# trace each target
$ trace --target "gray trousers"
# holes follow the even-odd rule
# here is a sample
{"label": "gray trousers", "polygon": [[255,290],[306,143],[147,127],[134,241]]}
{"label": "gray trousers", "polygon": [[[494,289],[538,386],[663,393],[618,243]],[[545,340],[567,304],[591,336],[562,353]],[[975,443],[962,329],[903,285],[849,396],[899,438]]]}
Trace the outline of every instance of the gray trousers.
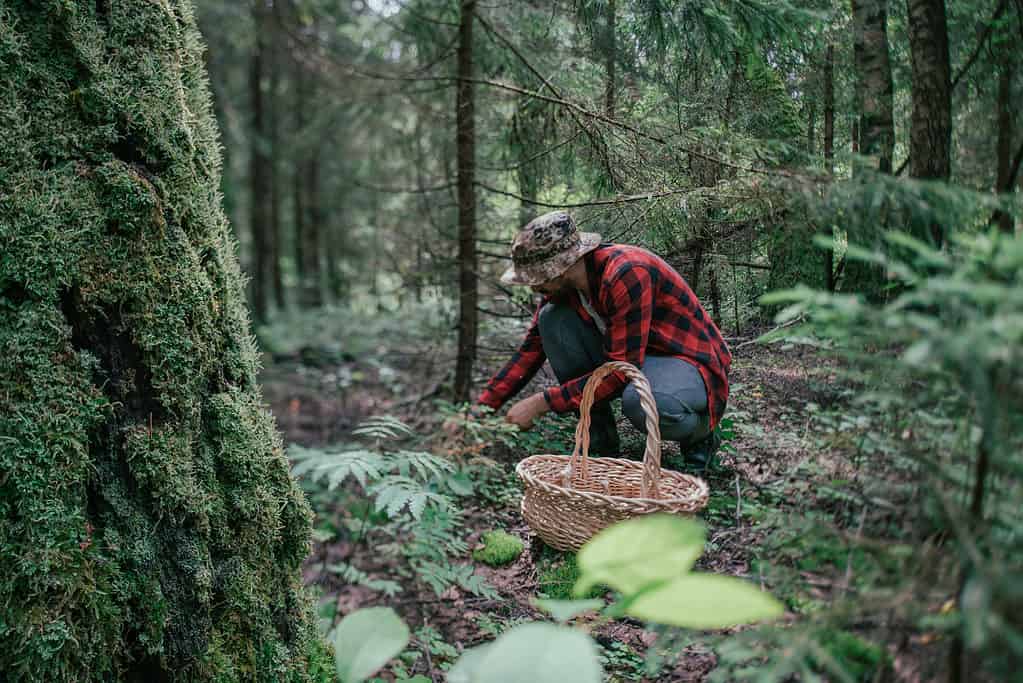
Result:
{"label": "gray trousers", "polygon": [[[679,441],[684,446],[692,444],[706,437],[710,431],[706,388],[702,378],[695,366],[676,357],[647,355],[641,369],[650,384],[657,405],[662,441]],[[606,361],[601,333],[593,326],[586,323],[569,305],[549,303],[541,309],[538,321],[543,348],[559,382],[564,383],[594,370]],[[623,413],[640,432],[645,433],[646,418],[634,386],[629,383],[621,394]],[[591,413],[594,423],[612,420],[609,401],[605,401],[602,405],[595,405]]]}

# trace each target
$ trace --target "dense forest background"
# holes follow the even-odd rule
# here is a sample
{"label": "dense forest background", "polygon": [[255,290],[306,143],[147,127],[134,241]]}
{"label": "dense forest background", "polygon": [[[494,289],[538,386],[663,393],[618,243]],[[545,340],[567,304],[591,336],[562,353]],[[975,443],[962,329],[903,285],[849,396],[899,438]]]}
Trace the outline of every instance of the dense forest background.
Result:
{"label": "dense forest background", "polygon": [[[124,0],[0,0],[0,514],[0,676],[20,680],[364,680],[387,662],[377,681],[517,680],[545,646],[555,655],[528,680],[815,681],[1018,681],[1023,660],[1023,192],[1023,0],[576,0],[569,2],[450,0]],[[785,616],[764,625],[716,630],[694,618],[696,592],[645,617],[616,585],[571,591],[587,566],[536,541],[520,515],[515,464],[529,454],[572,452],[574,421],[549,415],[521,434],[497,416],[469,416],[465,405],[516,347],[536,304],[529,290],[501,285],[511,238],[532,216],[567,208],[584,230],[650,249],[680,270],[720,327],[735,356],[720,462],[706,473],[711,497],[683,553],[700,573],[741,577],[751,596],[775,595]],[[660,555],[620,540],[611,552],[652,568]],[[622,419],[624,456],[641,457],[645,440]],[[732,612],[713,593],[709,612]]]}

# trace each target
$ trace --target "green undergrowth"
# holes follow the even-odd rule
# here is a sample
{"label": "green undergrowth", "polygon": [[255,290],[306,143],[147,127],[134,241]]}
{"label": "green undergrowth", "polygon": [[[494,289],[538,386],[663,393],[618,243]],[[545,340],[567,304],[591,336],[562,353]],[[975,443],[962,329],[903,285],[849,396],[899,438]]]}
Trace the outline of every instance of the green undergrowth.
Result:
{"label": "green undergrowth", "polygon": [[485,546],[474,551],[472,556],[475,560],[494,567],[500,567],[514,562],[522,553],[524,545],[521,539],[502,530],[494,530],[483,533],[481,541]]}
{"label": "green undergrowth", "polygon": [[332,681],[330,654],[317,633],[298,569],[309,549],[310,509],[291,478],[276,429],[262,402],[234,240],[221,208],[219,143],[204,73],[203,50],[189,2],[10,1],[0,5],[0,245],[0,516],[0,670],[13,681],[188,680]]}
{"label": "green undergrowth", "polygon": [[545,544],[541,544],[540,552],[534,555],[538,578],[537,594],[540,598],[552,600],[567,600],[575,598],[597,598],[605,596],[606,590],[600,586],[595,586],[589,589],[584,595],[578,596],[574,595],[572,590],[580,576],[580,572],[575,553],[564,553],[550,547]]}

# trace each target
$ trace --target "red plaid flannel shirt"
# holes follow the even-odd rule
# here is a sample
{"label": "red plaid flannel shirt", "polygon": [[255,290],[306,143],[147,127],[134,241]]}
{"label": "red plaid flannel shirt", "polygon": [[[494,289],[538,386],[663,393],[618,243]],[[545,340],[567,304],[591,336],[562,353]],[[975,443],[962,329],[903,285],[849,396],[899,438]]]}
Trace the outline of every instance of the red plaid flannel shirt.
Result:
{"label": "red plaid flannel shirt", "polygon": [[[607,323],[604,345],[607,360],[627,361],[640,368],[647,354],[671,356],[686,360],[698,369],[708,390],[708,407],[711,426],[717,425],[726,407],[731,354],[719,331],[683,278],[661,258],[641,248],[626,245],[604,244],[585,256],[590,285],[589,299],[593,308]],[[538,312],[550,299],[543,297],[519,350],[488,383],[477,401],[497,409],[526,385],[546,360],[538,327]],[[551,409],[559,413],[578,408],[589,373],[543,392]],[[595,401],[616,396],[627,384],[624,377],[614,372],[596,390]],[[585,321],[593,321],[574,291],[566,301]]]}

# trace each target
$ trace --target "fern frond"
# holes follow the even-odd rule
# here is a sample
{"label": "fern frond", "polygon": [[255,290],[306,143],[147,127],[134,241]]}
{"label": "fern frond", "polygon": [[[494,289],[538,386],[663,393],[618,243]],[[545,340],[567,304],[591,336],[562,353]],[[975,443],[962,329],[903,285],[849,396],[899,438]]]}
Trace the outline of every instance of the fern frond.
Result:
{"label": "fern frond", "polygon": [[415,432],[399,419],[387,415],[383,416],[373,416],[360,423],[358,427],[352,431],[352,435],[379,440],[404,438],[414,436]]}
{"label": "fern frond", "polygon": [[403,476],[417,476],[424,480],[434,477],[441,477],[454,471],[455,465],[445,458],[423,451],[407,451],[403,450],[395,452],[392,456],[396,462],[399,474]]}
{"label": "fern frond", "polygon": [[402,590],[402,586],[397,582],[385,579],[375,579],[360,569],[348,563],[341,562],[327,565],[325,571],[337,575],[344,580],[352,584],[364,586],[373,590],[378,591],[389,597],[394,596]]}
{"label": "fern frond", "polygon": [[417,520],[421,518],[428,504],[432,504],[437,507],[452,507],[452,502],[448,497],[425,489],[422,483],[401,475],[393,475],[382,478],[369,487],[369,491],[374,497],[377,510],[384,511],[390,517],[395,517],[403,509],[407,507],[413,518]]}
{"label": "fern frond", "polygon": [[349,476],[353,477],[365,488],[369,481],[380,478],[389,466],[380,454],[364,449],[359,449],[331,452],[320,449],[312,449],[292,445],[289,449],[289,455],[294,463],[292,470],[293,475],[297,477],[308,475],[312,481],[327,480],[329,490],[335,489]]}
{"label": "fern frond", "polygon": [[467,564],[452,565],[426,561],[417,565],[417,577],[432,588],[438,596],[452,586],[457,586],[473,594],[492,599],[496,599],[498,595],[497,591],[487,583],[484,577],[474,574],[474,566]]}

